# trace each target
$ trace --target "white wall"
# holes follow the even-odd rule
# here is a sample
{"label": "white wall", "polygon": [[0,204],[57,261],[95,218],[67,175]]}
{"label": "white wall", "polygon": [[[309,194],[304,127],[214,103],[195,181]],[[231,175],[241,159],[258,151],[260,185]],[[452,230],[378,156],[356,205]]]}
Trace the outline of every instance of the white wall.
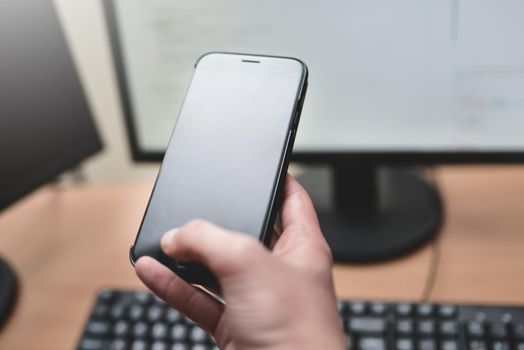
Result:
{"label": "white wall", "polygon": [[158,164],[137,164],[132,162],[126,134],[124,120],[118,96],[117,85],[113,69],[109,43],[101,0],[53,0],[57,9],[70,46],[100,134],[105,146],[103,152],[86,162],[83,168],[90,182],[152,181],[156,175],[158,168]]}

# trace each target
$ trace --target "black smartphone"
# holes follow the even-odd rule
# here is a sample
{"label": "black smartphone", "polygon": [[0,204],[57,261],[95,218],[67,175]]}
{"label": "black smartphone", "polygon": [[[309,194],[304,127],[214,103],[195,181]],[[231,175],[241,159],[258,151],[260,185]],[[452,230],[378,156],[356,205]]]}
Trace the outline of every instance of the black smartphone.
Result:
{"label": "black smartphone", "polygon": [[193,219],[205,219],[224,228],[251,235],[267,245],[270,240],[276,215],[281,203],[281,195],[307,86],[308,71],[306,65],[298,59],[283,57],[213,52],[204,55],[198,59],[189,88],[170,140],[136,239],[130,251],[130,257],[133,264],[140,256],[152,256],[172,270],[189,283],[218,288],[217,280],[204,266],[192,263],[177,263],[163,254],[160,248],[160,237],[169,230],[180,226]]}

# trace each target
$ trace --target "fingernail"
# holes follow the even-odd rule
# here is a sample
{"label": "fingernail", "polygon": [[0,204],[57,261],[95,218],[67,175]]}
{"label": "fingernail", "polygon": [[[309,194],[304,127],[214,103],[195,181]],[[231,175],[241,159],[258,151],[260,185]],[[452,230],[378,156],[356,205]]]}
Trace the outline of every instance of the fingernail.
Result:
{"label": "fingernail", "polygon": [[179,229],[172,229],[164,234],[161,239],[160,243],[162,250],[166,253],[167,253],[172,250],[172,249],[173,244],[172,243],[176,233]]}

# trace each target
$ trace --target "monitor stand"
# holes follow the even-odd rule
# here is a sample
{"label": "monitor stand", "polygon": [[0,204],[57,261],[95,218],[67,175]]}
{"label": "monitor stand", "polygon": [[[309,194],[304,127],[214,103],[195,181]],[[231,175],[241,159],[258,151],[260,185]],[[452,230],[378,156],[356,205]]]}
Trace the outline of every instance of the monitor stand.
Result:
{"label": "monitor stand", "polygon": [[363,162],[334,163],[330,168],[312,168],[297,178],[310,194],[315,204],[323,232],[332,250],[335,261],[361,263],[377,262],[401,256],[417,249],[435,236],[443,220],[442,207],[438,190],[424,178],[422,172],[413,170],[386,168]]}
{"label": "monitor stand", "polygon": [[0,328],[6,322],[10,314],[13,309],[16,302],[17,293],[18,289],[18,285],[15,273],[9,265],[0,257]]}

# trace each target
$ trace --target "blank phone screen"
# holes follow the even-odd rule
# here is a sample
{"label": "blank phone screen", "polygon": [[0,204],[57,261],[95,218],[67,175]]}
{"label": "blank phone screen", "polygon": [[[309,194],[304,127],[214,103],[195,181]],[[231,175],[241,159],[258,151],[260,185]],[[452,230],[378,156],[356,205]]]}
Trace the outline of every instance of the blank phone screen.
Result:
{"label": "blank phone screen", "polygon": [[294,112],[298,102],[305,73],[303,64],[292,59],[214,53],[204,56],[199,60],[162,164],[136,243],[136,256],[149,255],[158,249],[161,236],[167,231],[180,226],[193,219],[204,219],[228,229],[252,235],[259,239],[265,228],[290,135],[294,132]]}

